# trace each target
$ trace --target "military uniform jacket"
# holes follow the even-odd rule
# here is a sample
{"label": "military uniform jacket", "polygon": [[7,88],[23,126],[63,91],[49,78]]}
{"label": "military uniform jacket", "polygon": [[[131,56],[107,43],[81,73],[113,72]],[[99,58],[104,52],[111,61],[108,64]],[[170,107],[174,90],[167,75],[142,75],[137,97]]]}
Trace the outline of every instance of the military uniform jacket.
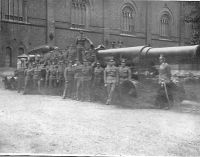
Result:
{"label": "military uniform jacket", "polygon": [[159,82],[163,82],[168,83],[171,81],[171,70],[170,66],[166,63],[162,63],[159,68]]}
{"label": "military uniform jacket", "polygon": [[41,76],[41,69],[39,68],[35,68],[33,71],[33,79],[38,80],[40,80]]}
{"label": "military uniform jacket", "polygon": [[52,79],[56,79],[56,73],[57,73],[55,69],[51,69],[50,72],[50,77],[48,78]]}
{"label": "military uniform jacket", "polygon": [[58,80],[64,80],[64,70],[63,66],[60,65],[57,71],[57,77],[56,75],[57,79]]}
{"label": "military uniform jacket", "polygon": [[64,76],[66,83],[68,81],[72,81],[74,78],[74,74],[75,72],[73,67],[66,67],[64,72]]}
{"label": "military uniform jacket", "polygon": [[83,80],[88,81],[86,80],[91,80],[92,76],[92,67],[90,66],[83,66],[82,71]]}
{"label": "military uniform jacket", "polygon": [[33,69],[26,69],[25,72],[25,79],[27,80],[31,80],[33,76]]}
{"label": "military uniform jacket", "polygon": [[119,67],[119,76],[120,82],[123,81],[128,80],[130,78],[131,72],[130,68],[126,66],[124,67]]}
{"label": "military uniform jacket", "polygon": [[82,71],[83,65],[78,65],[74,67],[75,71],[74,79],[75,77],[75,79],[80,78],[84,77],[83,76]]}
{"label": "military uniform jacket", "polygon": [[45,80],[46,76],[46,71],[45,67],[41,67],[41,79],[44,80]]}
{"label": "military uniform jacket", "polygon": [[105,72],[105,83],[116,83],[117,81],[118,74],[118,70],[117,67],[113,66],[107,66],[105,69],[104,74]]}
{"label": "military uniform jacket", "polygon": [[101,67],[97,68],[99,67],[95,67],[94,72],[94,82],[97,83],[101,83],[103,79],[103,73],[104,69]]}

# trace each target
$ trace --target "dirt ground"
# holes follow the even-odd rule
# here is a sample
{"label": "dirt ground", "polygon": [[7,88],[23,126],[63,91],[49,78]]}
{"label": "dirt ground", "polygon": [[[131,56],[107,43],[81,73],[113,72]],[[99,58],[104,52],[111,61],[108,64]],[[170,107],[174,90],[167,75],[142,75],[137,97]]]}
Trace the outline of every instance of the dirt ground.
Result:
{"label": "dirt ground", "polygon": [[[101,155],[155,155],[159,156],[166,155],[191,156],[200,156],[200,114],[194,114],[182,112],[175,110],[144,109],[125,107],[122,105],[107,105],[95,103],[81,102],[70,100],[63,100],[57,96],[33,95],[23,95],[19,94],[15,91],[11,91],[0,88],[0,153],[32,153],[36,154],[40,153],[55,154],[78,154]],[[139,100],[143,99],[143,97],[139,97],[135,104],[142,106],[148,106],[148,102],[150,98],[143,104],[139,104]]]}

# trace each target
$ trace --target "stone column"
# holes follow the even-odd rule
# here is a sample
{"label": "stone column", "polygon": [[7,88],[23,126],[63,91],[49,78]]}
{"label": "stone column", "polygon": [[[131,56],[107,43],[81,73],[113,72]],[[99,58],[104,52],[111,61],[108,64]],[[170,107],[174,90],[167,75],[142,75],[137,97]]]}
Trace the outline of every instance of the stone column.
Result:
{"label": "stone column", "polygon": [[182,46],[184,45],[185,29],[185,24],[184,17],[185,19],[184,10],[184,3],[186,2],[181,2],[180,0],[179,4],[180,2],[180,14],[179,27],[178,25],[179,31],[179,45]]}
{"label": "stone column", "polygon": [[151,4],[152,6],[151,2],[152,3],[151,1],[146,1],[146,39],[145,44],[148,45],[152,45],[151,37],[152,39],[151,35],[151,31],[152,23],[151,24],[152,18],[152,9]]}
{"label": "stone column", "polygon": [[52,46],[56,45],[55,44],[55,9],[54,11],[55,7],[55,0],[47,0],[47,44],[48,44]]}
{"label": "stone column", "polygon": [[103,42],[105,46],[109,46],[107,44],[111,43],[110,42],[110,7],[109,9],[110,5],[109,3],[111,3],[107,0],[102,0],[103,6]]}
{"label": "stone column", "polygon": [[27,0],[24,0],[24,2],[23,6],[24,4],[23,9],[23,19],[24,17],[23,21],[25,22],[28,22],[28,17],[27,19],[28,15],[28,11]]}

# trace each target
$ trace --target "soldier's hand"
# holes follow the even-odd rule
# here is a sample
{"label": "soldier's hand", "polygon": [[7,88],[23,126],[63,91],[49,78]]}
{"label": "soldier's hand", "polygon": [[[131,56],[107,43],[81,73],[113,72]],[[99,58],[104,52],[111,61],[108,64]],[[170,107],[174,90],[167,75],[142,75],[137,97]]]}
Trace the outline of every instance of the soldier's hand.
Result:
{"label": "soldier's hand", "polygon": [[104,86],[107,87],[107,83],[105,83]]}

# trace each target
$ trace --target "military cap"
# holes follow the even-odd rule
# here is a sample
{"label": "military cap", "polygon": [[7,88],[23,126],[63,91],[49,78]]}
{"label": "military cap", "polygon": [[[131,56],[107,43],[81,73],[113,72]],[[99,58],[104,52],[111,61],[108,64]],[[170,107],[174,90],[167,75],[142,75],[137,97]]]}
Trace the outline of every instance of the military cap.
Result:
{"label": "military cap", "polygon": [[161,53],[159,59],[165,59],[164,55],[162,54]]}

